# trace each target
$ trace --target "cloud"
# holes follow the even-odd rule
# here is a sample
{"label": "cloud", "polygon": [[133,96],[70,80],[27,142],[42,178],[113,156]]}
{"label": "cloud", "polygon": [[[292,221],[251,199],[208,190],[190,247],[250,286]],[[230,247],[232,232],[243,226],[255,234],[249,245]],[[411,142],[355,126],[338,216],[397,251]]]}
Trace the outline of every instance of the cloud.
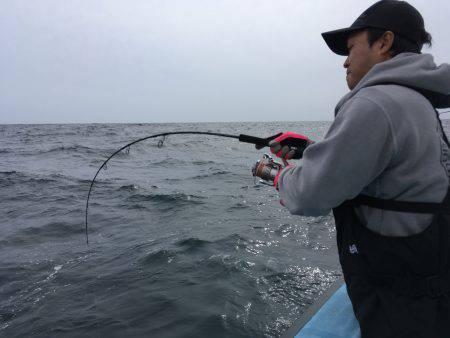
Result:
{"label": "cloud", "polygon": [[[326,47],[320,36],[321,31],[347,26],[374,1],[347,0],[341,1],[246,0],[210,1],[193,0],[151,1],[109,1],[3,0],[0,16],[0,40],[3,46],[0,61],[0,123],[135,122],[311,120],[332,120],[334,105],[346,91],[343,58],[332,54]],[[433,52],[437,62],[446,62],[450,51],[446,38],[450,25],[444,14],[450,11],[447,1],[411,1],[423,14],[428,27],[434,38]]]}

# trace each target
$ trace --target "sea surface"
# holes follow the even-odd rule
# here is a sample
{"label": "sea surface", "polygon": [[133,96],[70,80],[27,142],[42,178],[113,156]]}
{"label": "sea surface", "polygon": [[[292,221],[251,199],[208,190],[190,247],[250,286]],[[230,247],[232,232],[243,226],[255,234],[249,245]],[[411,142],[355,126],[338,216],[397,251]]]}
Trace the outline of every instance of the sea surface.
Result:
{"label": "sea surface", "polygon": [[86,244],[85,227],[86,200],[91,180],[103,161],[117,149],[129,142],[151,134],[173,131],[205,131],[236,134],[242,133],[265,137],[282,130],[300,131],[316,141],[322,139],[331,122],[263,123],[122,124],[46,125],[0,125],[0,337],[279,337],[341,274],[338,262],[333,219],[330,215],[315,218],[290,215],[280,204],[275,190],[254,180],[250,168],[265,152],[236,140],[200,135],[176,135],[167,137],[162,147],[158,147],[159,138],[143,141],[116,155],[99,174],[91,194],[88,218],[89,245]]}

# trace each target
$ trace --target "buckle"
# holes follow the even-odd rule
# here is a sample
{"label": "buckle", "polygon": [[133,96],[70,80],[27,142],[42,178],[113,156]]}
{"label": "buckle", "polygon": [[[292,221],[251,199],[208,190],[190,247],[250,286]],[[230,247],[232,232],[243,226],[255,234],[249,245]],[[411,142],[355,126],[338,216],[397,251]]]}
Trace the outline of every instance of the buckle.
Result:
{"label": "buckle", "polygon": [[442,294],[440,286],[440,276],[436,275],[425,278],[426,279],[427,293],[430,297],[435,298],[441,296]]}

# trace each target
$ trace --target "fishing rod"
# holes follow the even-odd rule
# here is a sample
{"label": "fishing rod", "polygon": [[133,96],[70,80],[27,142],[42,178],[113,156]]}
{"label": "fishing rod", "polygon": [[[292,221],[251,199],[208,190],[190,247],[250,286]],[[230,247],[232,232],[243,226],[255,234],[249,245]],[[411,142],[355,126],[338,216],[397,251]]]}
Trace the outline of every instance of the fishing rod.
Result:
{"label": "fishing rod", "polygon": [[[85,223],[86,243],[89,244],[88,231],[88,211],[91,192],[97,177],[101,170],[106,167],[108,162],[117,154],[124,150],[129,150],[129,147],[135,144],[152,138],[163,137],[157,144],[158,148],[162,147],[167,136],[172,135],[185,135],[190,134],[215,136],[220,137],[237,139],[241,142],[254,144],[256,149],[261,149],[269,145],[269,142],[281,135],[282,132],[267,138],[263,138],[242,134],[236,135],[212,132],[192,131],[176,131],[174,132],[168,132],[155,134],[138,139],[123,146],[110,155],[102,164],[98,169],[91,182],[86,202],[85,217]],[[286,139],[283,144],[290,147],[303,148],[305,147],[305,140],[295,139]],[[262,162],[258,161],[257,166],[261,163],[265,163],[272,168],[277,168],[276,164],[265,156]],[[257,177],[256,172],[263,172],[255,167],[252,174]]]}

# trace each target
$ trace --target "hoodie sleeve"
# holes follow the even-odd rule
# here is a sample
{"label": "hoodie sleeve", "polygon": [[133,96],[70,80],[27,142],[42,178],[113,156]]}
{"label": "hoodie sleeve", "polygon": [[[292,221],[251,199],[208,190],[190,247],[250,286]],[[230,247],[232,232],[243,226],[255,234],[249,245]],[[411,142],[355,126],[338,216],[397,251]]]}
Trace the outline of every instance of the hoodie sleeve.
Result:
{"label": "hoodie sleeve", "polygon": [[324,140],[316,143],[307,148],[298,166],[285,169],[281,174],[278,183],[279,192],[283,203],[292,214],[311,216],[323,215],[346,200],[354,198],[368,185],[378,177],[389,164],[397,149],[396,142],[389,117],[379,105],[367,98],[355,96],[346,103],[339,111]]}

